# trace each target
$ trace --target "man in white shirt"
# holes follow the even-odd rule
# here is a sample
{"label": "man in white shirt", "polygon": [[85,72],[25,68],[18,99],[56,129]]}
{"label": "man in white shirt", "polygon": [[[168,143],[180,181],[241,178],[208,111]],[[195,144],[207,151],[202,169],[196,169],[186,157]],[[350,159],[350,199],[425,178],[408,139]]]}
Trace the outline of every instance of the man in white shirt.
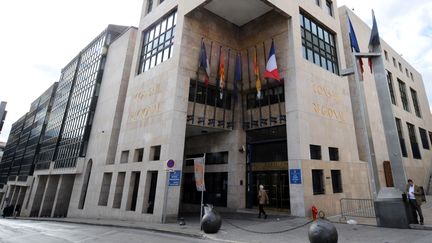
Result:
{"label": "man in white shirt", "polygon": [[424,220],[421,208],[422,201],[421,197],[422,193],[420,188],[416,185],[415,186],[412,179],[408,179],[408,183],[406,187],[406,192],[408,200],[412,210],[414,219],[415,219],[415,223],[418,223],[417,213],[420,218],[420,224],[422,225],[424,224]]}

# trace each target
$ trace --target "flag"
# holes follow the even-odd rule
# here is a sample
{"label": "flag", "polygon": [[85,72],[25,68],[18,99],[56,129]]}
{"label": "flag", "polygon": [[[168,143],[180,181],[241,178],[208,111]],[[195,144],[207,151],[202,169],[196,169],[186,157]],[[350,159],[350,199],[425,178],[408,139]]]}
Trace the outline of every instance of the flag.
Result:
{"label": "flag", "polygon": [[[359,53],[360,51],[359,45],[357,40],[355,32],[350,19],[347,12],[347,16],[349,24],[349,33],[351,48],[353,52]],[[360,67],[361,73],[362,75],[364,71],[362,58],[358,58],[359,65]]]}
{"label": "flag", "polygon": [[202,42],[200,54],[199,67],[205,71],[205,86],[208,87],[210,74],[210,68],[209,61],[207,57],[205,45],[203,40]]}
{"label": "flag", "polygon": [[274,41],[272,41],[272,43],[269,54],[268,60],[266,65],[266,69],[264,74],[264,78],[270,78],[275,80],[280,81],[280,77],[279,72],[277,66],[276,58],[275,53]]}
{"label": "flag", "polygon": [[204,157],[200,157],[202,158],[195,158],[194,161],[194,174],[197,191],[205,191],[205,184],[204,177],[205,173],[204,169],[205,163]]}
{"label": "flag", "polygon": [[238,100],[237,99],[238,93],[238,82],[242,80],[241,63],[241,58],[240,54],[237,54],[235,68],[234,86],[234,101]]}
{"label": "flag", "polygon": [[[376,47],[380,46],[380,39],[377,25],[373,9],[372,12],[373,23],[369,43],[369,52],[374,52],[375,49],[376,51]],[[368,60],[368,62],[371,72],[373,71],[372,68],[372,59],[371,56]]]}
{"label": "flag", "polygon": [[223,99],[223,94],[225,82],[225,77],[224,64],[224,60],[223,53],[224,52],[220,51],[219,69],[218,81],[218,85],[220,90],[220,99]]}
{"label": "flag", "polygon": [[255,51],[254,62],[254,71],[256,83],[257,97],[259,99],[261,99],[261,84],[259,72],[259,69],[257,61],[257,52],[255,47]]}

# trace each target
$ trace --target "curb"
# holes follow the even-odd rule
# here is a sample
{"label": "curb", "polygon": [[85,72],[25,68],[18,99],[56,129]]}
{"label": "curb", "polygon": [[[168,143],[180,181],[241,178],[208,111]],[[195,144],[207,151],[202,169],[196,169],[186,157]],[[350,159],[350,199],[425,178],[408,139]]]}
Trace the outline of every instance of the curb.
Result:
{"label": "curb", "polygon": [[431,231],[432,230],[432,226],[428,225],[411,224],[410,224],[409,227],[410,229],[421,230],[427,230]]}
{"label": "curb", "polygon": [[49,218],[32,218],[18,217],[15,219],[43,222],[41,221],[50,222],[68,223],[73,224],[80,224],[98,226],[114,227],[119,228],[142,230],[150,231],[160,233],[164,233],[189,237],[201,239],[202,239],[206,238],[204,233],[194,233],[190,232],[174,231],[167,229],[162,229],[154,227],[133,226],[129,226],[118,224],[109,223],[97,222],[99,223],[94,222],[76,221],[64,220],[60,220]]}

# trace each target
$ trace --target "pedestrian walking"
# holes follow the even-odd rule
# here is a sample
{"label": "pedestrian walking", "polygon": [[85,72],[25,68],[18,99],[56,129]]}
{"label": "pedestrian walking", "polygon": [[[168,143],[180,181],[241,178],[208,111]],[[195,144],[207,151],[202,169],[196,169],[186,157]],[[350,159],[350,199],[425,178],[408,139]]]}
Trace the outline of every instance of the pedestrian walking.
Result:
{"label": "pedestrian walking", "polygon": [[[409,203],[412,210],[413,216],[415,220],[415,224],[419,224],[418,218],[419,216],[420,220],[420,224],[423,225],[424,223],[424,219],[421,208],[422,200],[422,193],[421,188],[414,184],[414,183],[412,179],[408,179],[408,183],[406,186],[406,192]],[[417,216],[418,213],[418,217]]]}
{"label": "pedestrian walking", "polygon": [[261,214],[263,214],[265,220],[267,217],[267,215],[265,211],[264,210],[264,205],[269,203],[269,199],[267,193],[264,189],[264,187],[265,186],[261,185],[259,187],[258,197],[259,205],[259,214],[258,218],[261,218]]}

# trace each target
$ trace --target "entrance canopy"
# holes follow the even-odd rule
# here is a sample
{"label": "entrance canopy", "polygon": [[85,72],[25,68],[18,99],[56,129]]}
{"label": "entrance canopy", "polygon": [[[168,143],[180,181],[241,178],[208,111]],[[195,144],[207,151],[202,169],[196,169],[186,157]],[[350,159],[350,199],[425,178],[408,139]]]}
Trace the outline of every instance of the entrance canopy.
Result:
{"label": "entrance canopy", "polygon": [[240,27],[254,19],[255,19],[272,10],[273,8],[263,1],[259,0],[237,0],[233,1],[227,0],[213,0],[208,3],[204,5],[204,8],[223,18],[232,23]]}

